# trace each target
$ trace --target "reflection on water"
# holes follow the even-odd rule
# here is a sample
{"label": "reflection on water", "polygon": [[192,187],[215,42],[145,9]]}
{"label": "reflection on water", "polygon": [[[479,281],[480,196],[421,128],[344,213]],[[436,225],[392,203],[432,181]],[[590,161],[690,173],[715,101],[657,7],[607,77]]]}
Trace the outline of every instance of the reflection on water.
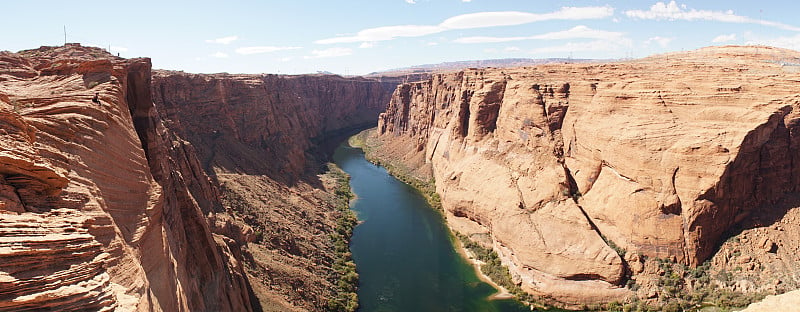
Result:
{"label": "reflection on water", "polygon": [[487,300],[488,296],[494,293],[496,289],[479,280],[472,268],[455,250],[442,216],[429,206],[422,196],[409,186],[388,175],[384,169],[366,161],[360,149],[349,147],[346,142],[334,153],[334,161],[351,176],[351,186],[357,198],[352,205],[362,223],[355,228],[351,243],[351,249],[360,277],[358,294],[361,311],[531,311],[527,307],[514,300]]}

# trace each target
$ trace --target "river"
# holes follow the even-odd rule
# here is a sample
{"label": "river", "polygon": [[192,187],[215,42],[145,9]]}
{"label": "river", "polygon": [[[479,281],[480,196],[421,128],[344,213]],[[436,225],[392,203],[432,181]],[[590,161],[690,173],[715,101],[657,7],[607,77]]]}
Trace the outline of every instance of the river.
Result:
{"label": "river", "polygon": [[355,210],[361,223],[355,228],[350,247],[360,276],[358,293],[361,312],[384,311],[531,311],[527,307],[514,300],[491,300],[487,298],[497,290],[478,278],[472,266],[458,254],[451,239],[451,235],[440,213],[429,206],[423,197],[413,188],[389,175],[385,169],[367,161],[361,149],[350,147],[346,141],[334,153],[334,162],[351,176],[351,187],[357,198],[351,205],[351,209]]}

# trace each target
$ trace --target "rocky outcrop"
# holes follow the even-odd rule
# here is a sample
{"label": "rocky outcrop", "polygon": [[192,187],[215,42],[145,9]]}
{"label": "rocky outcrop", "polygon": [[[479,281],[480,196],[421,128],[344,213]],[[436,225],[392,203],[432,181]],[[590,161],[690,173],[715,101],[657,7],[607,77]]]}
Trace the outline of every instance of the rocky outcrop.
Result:
{"label": "rocky outcrop", "polygon": [[[334,294],[337,277],[333,271],[334,249],[331,237],[339,212],[332,206],[336,180],[319,174],[327,139],[374,123],[378,113],[382,111],[396,83],[334,76],[200,75],[162,71],[152,73],[149,59],[121,59],[99,49],[70,44],[63,47],[48,47],[16,53],[0,52],[0,257],[0,312],[33,309],[64,310],[233,311],[261,310],[323,310]],[[91,101],[95,92],[99,93],[99,104]]]}
{"label": "rocky outcrop", "polygon": [[219,185],[224,206],[253,227],[255,240],[245,249],[246,267],[256,295],[266,310],[323,310],[334,295],[338,279],[333,273],[334,247],[330,235],[334,230],[337,215],[331,194],[336,185],[330,178],[317,175],[326,150],[326,143],[336,136],[374,125],[377,115],[384,109],[397,82],[326,75],[304,76],[197,74],[169,71],[156,71],[153,76],[153,98],[166,127],[188,142],[198,155],[200,172],[208,172],[215,185]]}
{"label": "rocky outcrop", "polygon": [[760,302],[751,304],[741,312],[761,312],[782,311],[800,306],[800,290],[796,290],[787,293],[775,296],[769,296]]}
{"label": "rocky outcrop", "polygon": [[[217,201],[207,206],[220,205],[207,181],[189,148],[162,125],[150,96],[150,59],[120,59],[98,49],[71,44],[64,47],[46,47],[14,53],[2,52],[0,59],[0,143],[3,147],[0,157],[0,237],[0,310],[48,309],[61,310],[247,311],[252,310],[247,281],[231,239],[212,233],[200,204]],[[91,102],[94,92],[99,93],[100,104]]]}
{"label": "rocky outcrop", "polygon": [[430,168],[427,175],[434,179],[451,226],[460,232],[491,234],[491,244],[528,292],[552,296],[565,303],[610,302],[632,295],[623,285],[629,274],[639,274],[641,266],[627,264],[643,257],[668,259],[695,266],[708,259],[736,226],[767,211],[782,214],[798,204],[775,205],[798,190],[798,109],[800,105],[795,67],[800,56],[797,52],[763,47],[720,47],[619,63],[597,64],[561,64],[515,69],[473,69],[451,74],[438,74],[426,81],[399,85],[386,111],[379,116],[378,133],[383,146],[378,153],[413,168]]}
{"label": "rocky outcrop", "polygon": [[196,148],[205,169],[217,168],[221,171],[254,174],[265,174],[276,180],[293,179],[302,176],[306,169],[308,153],[327,137],[339,132],[362,128],[375,123],[375,118],[385,107],[395,83],[383,83],[363,78],[344,78],[337,76],[284,76],[270,75],[188,74],[180,72],[158,71],[154,74],[153,87],[153,96],[168,127],[190,142]]}

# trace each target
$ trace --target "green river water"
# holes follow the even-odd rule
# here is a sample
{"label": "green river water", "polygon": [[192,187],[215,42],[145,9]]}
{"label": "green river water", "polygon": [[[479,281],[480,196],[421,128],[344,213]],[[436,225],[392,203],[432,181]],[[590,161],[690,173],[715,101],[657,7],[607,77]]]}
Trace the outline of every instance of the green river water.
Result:
{"label": "green river water", "polygon": [[350,246],[360,277],[358,293],[361,312],[387,311],[531,311],[527,307],[514,300],[489,300],[495,289],[478,278],[471,265],[457,253],[448,230],[440,213],[429,206],[423,197],[413,188],[389,175],[386,170],[367,161],[361,149],[350,147],[346,142],[336,149],[334,156],[335,163],[351,176],[351,187],[357,198],[350,207],[356,211],[361,222],[355,229]]}

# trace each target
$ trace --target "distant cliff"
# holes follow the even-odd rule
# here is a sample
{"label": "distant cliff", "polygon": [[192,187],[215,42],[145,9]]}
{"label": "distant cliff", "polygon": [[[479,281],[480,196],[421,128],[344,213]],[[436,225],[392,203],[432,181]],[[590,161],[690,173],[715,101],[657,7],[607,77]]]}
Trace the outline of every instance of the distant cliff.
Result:
{"label": "distant cliff", "polygon": [[[288,310],[321,310],[332,294],[337,279],[331,272],[333,245],[330,237],[337,215],[331,203],[333,181],[321,175],[318,145],[331,135],[372,124],[395,86],[364,79],[329,76],[193,75],[174,72],[151,73],[150,59],[121,59],[99,49],[71,44],[63,47],[46,47],[14,53],[0,52],[0,274],[0,312],[33,309],[66,310],[239,311],[260,310],[262,306]],[[91,100],[97,91],[99,104]]]}
{"label": "distant cliff", "polygon": [[330,234],[334,232],[336,217],[330,194],[335,186],[329,177],[318,176],[327,145],[344,134],[375,125],[377,115],[385,109],[396,83],[360,78],[345,78],[327,75],[297,76],[213,74],[202,75],[168,71],[156,71],[153,80],[153,97],[166,126],[190,143],[195,148],[202,167],[221,188],[224,206],[254,229],[258,236],[257,241],[248,245],[245,256],[253,260],[247,262],[246,268],[262,305],[272,308],[322,310],[331,298],[338,282],[332,273],[334,247]]}
{"label": "distant cliff", "polygon": [[300,177],[304,173],[306,162],[306,152],[330,135],[375,124],[375,117],[385,108],[396,83],[383,83],[362,78],[345,78],[330,75],[300,76],[256,75],[231,75],[225,74],[203,75],[166,71],[156,71],[153,81],[153,99],[160,108],[160,113],[170,128],[191,142],[197,149],[207,169],[216,168],[222,171],[269,175],[282,180]]}
{"label": "distant cliff", "polygon": [[[400,85],[379,121],[378,134],[382,147],[377,152],[379,157],[418,171],[423,179],[433,178],[451,227],[496,250],[524,290],[570,304],[609,302],[634,297],[630,286],[634,281],[642,299],[664,292],[658,276],[664,272],[651,260],[655,258],[696,267],[716,253],[725,239],[740,232],[757,234],[749,260],[766,267],[786,267],[795,273],[767,275],[759,282],[756,273],[731,288],[744,291],[783,291],[797,286],[795,253],[800,243],[792,236],[800,233],[795,220],[800,172],[795,164],[800,160],[798,74],[788,63],[797,63],[800,54],[788,50],[725,46],[628,62],[600,64],[555,64],[513,69],[475,69],[433,76],[427,81]],[[727,258],[714,260],[719,269],[732,269],[739,253],[723,248],[718,254],[728,254]],[[791,224],[769,238],[760,233],[773,224]],[[764,240],[782,244],[763,256]],[[761,272],[757,268],[737,266],[739,271]]]}

